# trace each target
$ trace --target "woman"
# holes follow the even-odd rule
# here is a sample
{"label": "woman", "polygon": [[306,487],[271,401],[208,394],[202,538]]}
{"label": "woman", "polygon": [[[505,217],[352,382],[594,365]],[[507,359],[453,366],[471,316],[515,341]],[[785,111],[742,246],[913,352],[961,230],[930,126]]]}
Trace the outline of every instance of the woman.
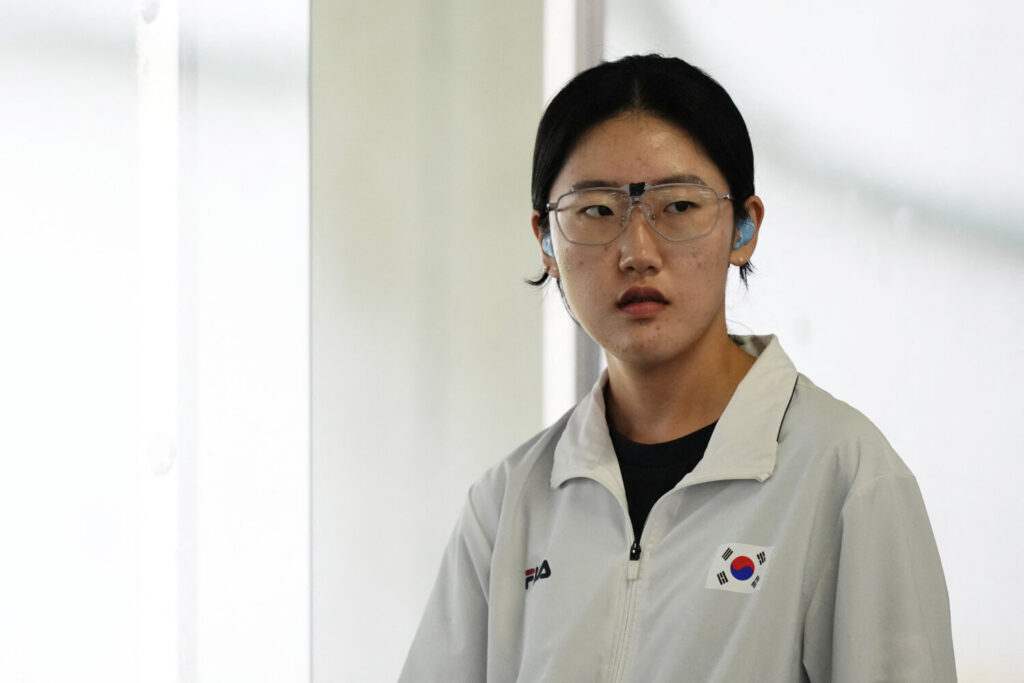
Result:
{"label": "woman", "polygon": [[533,228],[547,277],[555,280],[571,313],[606,352],[608,370],[579,405],[485,474],[471,489],[401,678],[406,681],[955,681],[946,589],[935,544],[915,479],[870,421],[799,375],[774,337],[731,337],[726,330],[724,304],[728,268],[735,266],[745,282],[765,208],[754,192],[752,152],[746,126],[727,93],[712,78],[681,60],[644,55],[601,65],[577,76],[551,102],[538,128],[533,175]]}

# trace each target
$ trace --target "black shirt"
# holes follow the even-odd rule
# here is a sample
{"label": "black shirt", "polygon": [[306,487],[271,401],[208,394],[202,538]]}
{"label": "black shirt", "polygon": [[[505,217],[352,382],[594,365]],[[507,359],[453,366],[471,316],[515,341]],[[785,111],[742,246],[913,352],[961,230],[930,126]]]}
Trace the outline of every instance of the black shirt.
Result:
{"label": "black shirt", "polygon": [[688,473],[693,470],[703,456],[712,435],[716,422],[683,437],[667,442],[655,444],[641,444],[627,439],[609,425],[611,440],[618,459],[626,494],[629,514],[636,540],[640,539],[644,524],[652,506],[659,498],[670,490]]}

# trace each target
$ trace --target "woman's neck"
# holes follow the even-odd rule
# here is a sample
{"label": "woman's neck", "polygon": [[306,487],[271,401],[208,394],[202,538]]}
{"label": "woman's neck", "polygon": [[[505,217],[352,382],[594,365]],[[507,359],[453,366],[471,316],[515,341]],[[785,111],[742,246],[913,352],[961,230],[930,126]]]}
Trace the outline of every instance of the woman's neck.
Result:
{"label": "woman's neck", "polygon": [[720,342],[664,364],[643,367],[624,363],[612,357],[608,358],[609,381],[605,389],[607,416],[618,432],[631,440],[641,443],[660,443],[687,435],[717,420],[721,415],[740,382],[756,360],[737,346],[725,335]]}

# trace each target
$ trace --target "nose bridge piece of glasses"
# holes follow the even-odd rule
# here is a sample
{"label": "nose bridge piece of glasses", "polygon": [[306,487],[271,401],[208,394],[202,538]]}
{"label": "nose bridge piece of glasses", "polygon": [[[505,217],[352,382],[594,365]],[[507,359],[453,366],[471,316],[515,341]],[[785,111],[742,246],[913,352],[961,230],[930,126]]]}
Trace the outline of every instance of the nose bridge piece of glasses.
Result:
{"label": "nose bridge piece of glasses", "polygon": [[659,235],[664,236],[655,226],[655,217],[651,212],[651,208],[644,202],[642,202],[640,196],[629,197],[627,208],[623,213],[620,230],[616,238],[629,230],[632,221],[633,209],[639,207],[639,213],[642,217],[641,226],[641,232],[645,234],[648,228]]}
{"label": "nose bridge piece of glasses", "polygon": [[[630,183],[622,189],[628,189],[628,206],[626,211],[623,216],[623,225],[627,224],[631,217],[633,209],[637,206],[641,204],[642,197],[646,191],[652,188],[645,181]],[[649,206],[643,205],[641,212],[647,222],[653,227],[654,215],[648,212]]]}
{"label": "nose bridge piece of glasses", "polygon": [[648,224],[653,228],[656,217],[650,204],[643,201],[643,195],[646,190],[651,188],[645,183],[631,183],[629,187],[629,194],[626,198],[627,205],[622,217],[622,221],[623,229],[630,222],[634,208],[640,207],[640,213]]}

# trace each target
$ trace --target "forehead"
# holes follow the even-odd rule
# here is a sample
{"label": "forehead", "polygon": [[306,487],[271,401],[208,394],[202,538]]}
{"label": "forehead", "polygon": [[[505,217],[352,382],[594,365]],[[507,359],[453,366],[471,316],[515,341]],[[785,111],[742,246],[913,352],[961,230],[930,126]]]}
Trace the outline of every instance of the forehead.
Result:
{"label": "forehead", "polygon": [[727,192],[725,180],[721,173],[687,132],[673,124],[648,114],[627,113],[600,123],[583,135],[568,157],[552,187],[552,195],[556,196],[575,187],[597,184],[619,186],[634,182],[647,182],[652,184],[679,177],[687,177],[707,185],[721,192]]}

